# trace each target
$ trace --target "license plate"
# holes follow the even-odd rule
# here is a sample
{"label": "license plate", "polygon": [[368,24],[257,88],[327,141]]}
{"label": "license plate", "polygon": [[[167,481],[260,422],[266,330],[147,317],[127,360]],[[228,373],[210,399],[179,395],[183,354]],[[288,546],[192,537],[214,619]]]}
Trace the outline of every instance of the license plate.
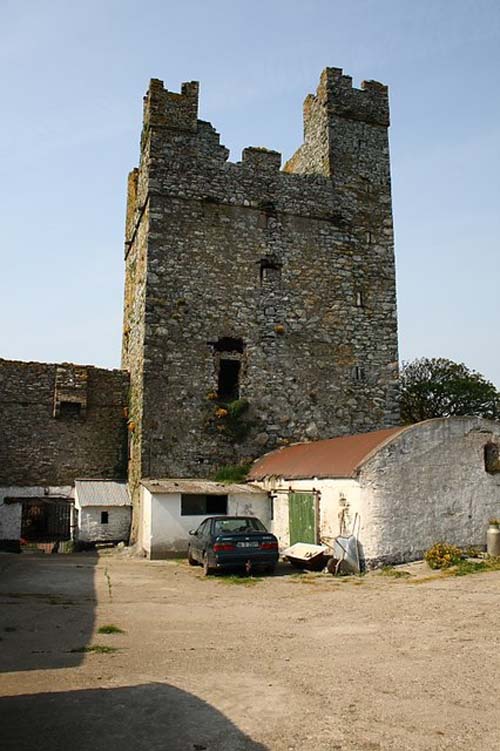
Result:
{"label": "license plate", "polygon": [[256,541],[250,541],[248,542],[239,542],[237,543],[237,547],[246,548],[255,548],[259,547],[259,543]]}

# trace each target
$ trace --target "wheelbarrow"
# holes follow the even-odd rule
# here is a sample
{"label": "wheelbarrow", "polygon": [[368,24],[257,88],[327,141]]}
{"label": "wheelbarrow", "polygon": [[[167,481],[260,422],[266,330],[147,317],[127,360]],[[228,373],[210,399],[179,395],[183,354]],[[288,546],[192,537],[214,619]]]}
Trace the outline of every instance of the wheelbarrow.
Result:
{"label": "wheelbarrow", "polygon": [[328,551],[328,547],[324,545],[318,545],[298,542],[283,551],[283,557],[290,562],[293,567],[300,569],[304,569],[317,571],[321,570],[325,567],[327,559],[331,556]]}

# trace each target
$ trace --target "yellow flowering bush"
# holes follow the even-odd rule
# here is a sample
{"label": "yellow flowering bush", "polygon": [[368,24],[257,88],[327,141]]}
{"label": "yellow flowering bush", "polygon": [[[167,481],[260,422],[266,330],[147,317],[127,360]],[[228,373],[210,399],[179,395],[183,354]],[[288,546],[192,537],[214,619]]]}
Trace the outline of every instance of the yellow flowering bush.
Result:
{"label": "yellow flowering bush", "polygon": [[215,411],[215,415],[217,419],[221,419],[225,418],[228,414],[228,410],[222,407],[218,407]]}
{"label": "yellow flowering bush", "polygon": [[431,569],[445,569],[458,564],[465,555],[460,547],[443,542],[438,542],[426,551],[424,558]]}

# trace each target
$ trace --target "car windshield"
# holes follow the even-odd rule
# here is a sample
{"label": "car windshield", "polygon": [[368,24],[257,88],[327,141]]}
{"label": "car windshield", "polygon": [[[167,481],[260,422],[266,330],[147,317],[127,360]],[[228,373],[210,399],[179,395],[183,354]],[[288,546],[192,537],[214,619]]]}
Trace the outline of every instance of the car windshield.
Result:
{"label": "car windshield", "polygon": [[266,532],[267,530],[259,519],[252,517],[248,518],[231,518],[216,520],[214,523],[214,534],[216,535],[228,533],[230,534],[235,533],[260,532]]}

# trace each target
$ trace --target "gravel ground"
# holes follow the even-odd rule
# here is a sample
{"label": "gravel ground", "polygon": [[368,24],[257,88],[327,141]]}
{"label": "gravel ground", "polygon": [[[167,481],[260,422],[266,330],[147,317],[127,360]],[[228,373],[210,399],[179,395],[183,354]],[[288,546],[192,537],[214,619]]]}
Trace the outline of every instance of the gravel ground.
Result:
{"label": "gravel ground", "polygon": [[[284,565],[276,576],[247,580],[230,577],[203,578],[200,569],[190,569],[185,562],[150,562],[116,554],[62,556],[0,555],[0,719],[2,750],[68,751],[118,749],[122,751],[335,751],[500,749],[500,571],[453,578],[431,575],[422,564],[406,567],[412,576],[398,578],[377,574],[341,579],[315,574],[297,575]],[[125,633],[98,634],[99,627],[113,623]],[[116,648],[113,652],[81,651],[95,646]]]}

